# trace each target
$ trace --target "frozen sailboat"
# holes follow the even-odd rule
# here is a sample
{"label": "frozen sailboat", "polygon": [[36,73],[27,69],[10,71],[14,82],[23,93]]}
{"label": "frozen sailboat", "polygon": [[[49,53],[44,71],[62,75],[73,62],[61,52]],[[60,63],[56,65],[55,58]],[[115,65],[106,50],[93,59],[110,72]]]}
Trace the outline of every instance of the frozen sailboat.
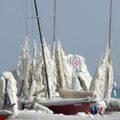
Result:
{"label": "frozen sailboat", "polygon": [[112,0],[110,0],[110,14],[109,29],[109,37],[107,47],[105,53],[102,58],[99,65],[98,66],[92,80],[90,87],[90,91],[96,91],[98,95],[98,99],[102,100],[103,99],[109,99],[111,98],[111,94],[113,85],[113,70],[112,66],[111,53],[111,22],[112,6]]}
{"label": "frozen sailboat", "polygon": [[[75,113],[82,112],[86,112],[86,113],[90,112],[90,107],[91,103],[95,102],[94,100],[87,98],[81,98],[67,99],[69,98],[65,99],[59,99],[61,98],[52,99],[51,96],[50,87],[48,77],[49,79],[48,75],[47,71],[48,73],[46,62],[47,61],[46,58],[44,51],[44,47],[42,35],[41,31],[39,18],[38,15],[37,5],[36,0],[34,0],[35,9],[37,21],[39,33],[39,36],[42,50],[42,54],[44,66],[45,75],[47,88],[48,99],[47,99],[44,101],[38,103],[41,104],[47,107],[55,113],[62,113],[68,115],[77,114]],[[54,2],[55,4],[53,5],[56,5],[56,0]],[[56,10],[55,8],[54,10]],[[54,27],[55,29],[55,26]],[[55,43],[55,40],[54,41]]]}

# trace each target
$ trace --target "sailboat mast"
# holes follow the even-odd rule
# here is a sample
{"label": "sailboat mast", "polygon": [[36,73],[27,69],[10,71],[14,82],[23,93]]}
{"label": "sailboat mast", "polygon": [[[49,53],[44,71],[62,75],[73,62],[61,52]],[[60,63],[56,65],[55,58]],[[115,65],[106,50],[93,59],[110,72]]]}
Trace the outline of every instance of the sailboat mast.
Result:
{"label": "sailboat mast", "polygon": [[52,49],[52,55],[54,62],[55,60],[55,46],[56,34],[56,0],[54,0],[54,18],[53,31],[53,36]]}
{"label": "sailboat mast", "polygon": [[54,27],[53,38],[53,42],[55,42],[56,36],[56,0],[54,0]]}
{"label": "sailboat mast", "polygon": [[48,98],[52,97],[50,95],[49,83],[48,78],[47,68],[45,56],[44,47],[43,42],[41,29],[40,24],[38,13],[37,7],[36,0],[34,0],[35,9],[37,21],[39,33],[40,40],[42,51],[43,58],[45,71],[45,74],[47,86]]}
{"label": "sailboat mast", "polygon": [[110,46],[108,46],[110,50],[111,46],[111,28],[112,16],[112,0],[110,0],[110,13],[109,17],[110,15],[109,22],[109,37],[108,41],[109,39],[108,44]]}

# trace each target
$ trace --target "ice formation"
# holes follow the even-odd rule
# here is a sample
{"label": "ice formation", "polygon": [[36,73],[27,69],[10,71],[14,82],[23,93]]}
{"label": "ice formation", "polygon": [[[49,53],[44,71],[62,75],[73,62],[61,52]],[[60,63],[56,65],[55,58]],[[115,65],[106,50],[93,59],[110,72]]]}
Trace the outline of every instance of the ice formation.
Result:
{"label": "ice formation", "polygon": [[68,68],[67,70],[68,66],[67,61],[67,56],[65,56],[65,54],[62,48],[61,49],[61,44],[62,43],[58,42],[58,46],[56,50],[56,61],[57,67],[56,65],[57,69],[57,77],[58,85],[58,89],[61,88],[71,88],[71,84],[72,80],[71,82],[71,75],[73,75],[69,73],[71,72]]}
{"label": "ice formation", "polygon": [[[112,73],[112,62],[108,61],[109,57],[110,50],[107,48],[104,56],[93,77],[94,78],[91,77],[89,72],[88,71],[87,66],[85,63],[85,59],[82,57],[78,55],[71,55],[73,54],[66,55],[61,46],[61,44],[59,40],[58,44],[51,53],[50,49],[44,38],[44,49],[46,62],[47,68],[48,78],[51,96],[52,97],[59,96],[59,92],[61,96],[61,90],[66,90],[66,89],[70,90],[81,91],[90,91],[95,93],[96,92],[98,97],[101,99],[106,98],[110,98],[111,95],[113,78]],[[19,85],[18,87],[20,92],[20,89],[24,90],[23,91],[24,96],[29,97],[27,96],[31,97],[35,95],[38,95],[42,97],[46,97],[46,82],[44,69],[43,58],[42,60],[41,50],[37,48],[35,41],[34,42],[33,55],[31,58],[29,51],[29,47],[28,40],[25,40],[24,46],[22,47],[20,57],[19,55],[18,65],[17,69],[18,77],[17,81],[22,83],[23,84],[23,88],[22,89]],[[75,69],[73,69],[69,60],[74,57],[80,58],[79,59],[79,68]],[[92,83],[91,81],[92,78]]]}
{"label": "ice formation", "polygon": [[40,111],[44,113],[44,112],[49,114],[53,114],[53,111],[52,111],[48,108],[44,106],[37,103],[35,103],[34,108],[36,111]]}
{"label": "ice formation", "polygon": [[44,40],[44,48],[46,61],[47,67],[48,78],[49,82],[49,87],[51,88],[49,88],[51,93],[51,97],[55,97],[53,96],[56,95],[57,84],[56,73],[56,61],[55,63],[54,58],[52,58],[50,50],[50,48],[46,43],[45,38]]}
{"label": "ice formation", "polygon": [[[48,81],[50,93],[50,97],[53,98],[75,98],[73,99],[81,98],[85,98],[87,97],[94,98],[98,97],[99,99],[100,100],[104,98],[110,98],[112,89],[113,79],[112,63],[109,58],[109,55],[110,51],[107,47],[105,54],[94,75],[93,79],[88,71],[87,66],[83,57],[78,55],[76,55],[68,54],[67,56],[62,48],[60,41],[59,41],[57,46],[52,46],[54,47],[52,51],[52,53],[44,38],[43,42],[45,55],[45,56],[48,77]],[[47,94],[46,79],[45,75],[43,58],[41,53],[41,49],[40,48],[39,49],[34,39],[33,54],[34,55],[30,55],[29,48],[29,40],[26,36],[24,44],[21,49],[20,55],[19,55],[17,67],[16,71],[17,75],[15,75],[15,80],[13,76],[10,72],[4,72],[0,80],[0,102],[4,102],[2,98],[4,96],[5,82],[5,78],[10,80],[8,87],[13,91],[12,94],[8,92],[10,96],[12,103],[17,103],[17,98],[18,97],[19,101],[18,103],[22,105],[27,103],[31,104],[35,102],[35,109],[40,109],[38,110],[46,109],[46,111],[50,113],[52,112],[37,103],[39,102],[38,101],[34,101],[38,98],[47,98]],[[78,58],[79,60],[79,66],[75,68],[72,66],[71,62],[71,58]],[[13,111],[17,111],[17,104],[14,107]],[[15,87],[9,87],[12,86],[16,86],[16,80],[17,82],[17,88]],[[19,106],[20,110],[21,109],[23,108]],[[1,103],[0,103],[1,106],[3,104]],[[16,97],[16,93],[17,93],[17,97]]]}
{"label": "ice formation", "polygon": [[41,59],[42,57],[41,56],[41,52],[40,51],[37,47],[37,45],[35,41],[34,39],[34,41],[33,56],[31,66],[30,72],[31,78],[30,76],[31,82],[30,96],[33,96],[34,94],[38,95],[36,94],[41,94],[42,89],[44,92],[44,86],[42,80],[43,82],[43,74],[42,76],[43,72],[42,73],[43,60]]}
{"label": "ice formation", "polygon": [[[89,89],[90,84],[91,80],[91,77],[87,69],[87,67],[85,63],[85,59],[83,57],[76,55],[75,56],[79,57],[80,59],[80,67],[79,71],[75,71],[71,66],[70,61],[70,57],[73,57],[74,55],[66,55],[61,46],[60,40],[57,46],[53,48],[52,52],[51,54],[50,48],[47,44],[45,40],[45,38],[43,44],[44,46],[45,57],[47,68],[48,78],[49,84],[51,97],[59,96],[59,89],[69,89],[79,91],[88,91]],[[46,97],[46,83],[44,67],[43,60],[41,52],[41,49],[39,49],[34,40],[33,55],[33,56],[30,55],[29,50],[29,44],[27,36],[25,39],[25,42],[22,48],[21,47],[21,52],[19,56],[17,68],[17,75],[18,77],[16,78],[18,83],[18,95],[21,96],[28,98],[30,98],[35,95],[38,95],[42,97]]]}
{"label": "ice formation", "polygon": [[[11,72],[4,71],[6,72],[3,72],[2,76],[0,78],[0,84],[1,82],[0,87],[0,99],[4,98],[3,99],[1,105],[1,109],[4,108],[12,110],[12,112],[16,115],[18,110],[18,106],[17,93],[16,81],[14,77]],[[7,100],[5,103],[5,98]],[[6,93],[7,96],[5,96]],[[7,85],[6,83],[7,81]],[[9,98],[6,98],[7,97]]]}
{"label": "ice formation", "polygon": [[[89,72],[88,73],[87,65],[85,63],[85,58],[81,57],[83,56],[69,54],[68,57],[69,63],[70,65],[70,58],[75,57],[75,58],[79,58],[79,67],[76,69],[74,70],[73,68],[75,76],[77,76],[79,79],[80,84],[81,82],[81,86],[83,90],[88,91],[90,86],[91,80],[92,78]],[[73,84],[75,82],[74,78],[73,80]]]}
{"label": "ice formation", "polygon": [[108,48],[108,46],[105,52],[105,54],[102,59],[99,65],[98,66],[96,71],[93,77],[90,88],[90,91],[96,91],[98,95],[98,99],[100,99],[107,98],[107,99],[111,98],[112,87],[113,83],[113,78],[112,63],[110,59],[109,61],[110,50]]}
{"label": "ice formation", "polygon": [[21,49],[21,50],[18,61],[17,68],[17,73],[18,79],[17,77],[18,87],[18,92],[20,93],[18,93],[20,97],[21,95],[24,96],[28,96],[29,94],[29,80],[28,82],[29,76],[30,62],[29,48],[28,37],[27,38],[26,36],[24,45]]}

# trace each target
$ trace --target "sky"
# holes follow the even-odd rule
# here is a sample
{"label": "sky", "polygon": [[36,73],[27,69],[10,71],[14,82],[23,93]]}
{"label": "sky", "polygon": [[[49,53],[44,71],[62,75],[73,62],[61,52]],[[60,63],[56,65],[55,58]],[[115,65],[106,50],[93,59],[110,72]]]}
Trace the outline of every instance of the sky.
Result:
{"label": "sky", "polygon": [[[99,62],[100,58],[102,54],[105,50],[108,39],[109,23],[109,0],[57,0],[57,4],[56,27],[56,41],[60,40],[63,48],[66,54],[72,53],[73,54],[78,54],[82,56],[86,59],[86,63],[91,74],[94,73]],[[4,71],[9,71],[15,69],[17,65],[18,55],[19,55],[21,46],[24,42],[25,37],[27,32],[30,40],[30,49],[32,49],[33,39],[37,39],[39,45],[37,26],[36,21],[33,17],[35,17],[34,10],[33,0],[1,0],[0,3],[0,60],[0,74]],[[119,48],[120,42],[120,17],[119,13],[120,9],[120,0],[113,0],[112,21],[112,57],[115,77],[116,76],[120,75],[119,69],[120,67],[120,55],[119,51],[120,47]],[[42,32],[43,37],[46,39],[47,43],[51,45],[53,38],[53,6],[54,0],[37,0],[37,2],[39,13]],[[26,20],[27,21],[27,28],[26,26]],[[26,28],[28,29],[26,33]]]}

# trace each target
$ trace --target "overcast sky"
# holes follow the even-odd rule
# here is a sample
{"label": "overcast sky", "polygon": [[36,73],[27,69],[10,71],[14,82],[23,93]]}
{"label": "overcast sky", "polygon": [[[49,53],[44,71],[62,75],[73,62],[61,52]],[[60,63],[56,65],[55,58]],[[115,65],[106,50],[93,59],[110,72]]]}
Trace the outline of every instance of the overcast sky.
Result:
{"label": "overcast sky", "polygon": [[[56,38],[61,41],[63,48],[67,54],[69,53],[78,54],[86,58],[86,63],[91,74],[95,72],[96,67],[99,62],[101,55],[105,50],[106,45],[108,38],[109,13],[109,0],[57,0],[57,26]],[[38,33],[34,32],[37,31],[37,28],[35,20],[28,19],[31,17],[34,17],[34,8],[33,3],[32,5],[33,0],[4,0],[0,0],[0,55],[0,73],[6,70],[12,70],[16,68],[18,56],[20,51],[20,46],[23,44],[26,33],[26,26],[25,22],[26,16],[28,17],[27,22],[28,35],[30,36],[30,44],[33,44],[33,38],[37,39]],[[120,13],[119,15],[120,7],[120,0],[113,0],[113,4],[112,25],[112,56],[114,68],[114,73],[118,75],[120,74],[120,52],[119,54],[120,46],[119,48],[120,42]],[[45,37],[50,46],[53,38],[53,4],[54,0],[37,0],[38,5],[39,9],[39,15],[41,18],[41,22],[43,37]],[[28,2],[26,7],[26,1]],[[26,9],[27,8],[27,15],[26,13]]]}

